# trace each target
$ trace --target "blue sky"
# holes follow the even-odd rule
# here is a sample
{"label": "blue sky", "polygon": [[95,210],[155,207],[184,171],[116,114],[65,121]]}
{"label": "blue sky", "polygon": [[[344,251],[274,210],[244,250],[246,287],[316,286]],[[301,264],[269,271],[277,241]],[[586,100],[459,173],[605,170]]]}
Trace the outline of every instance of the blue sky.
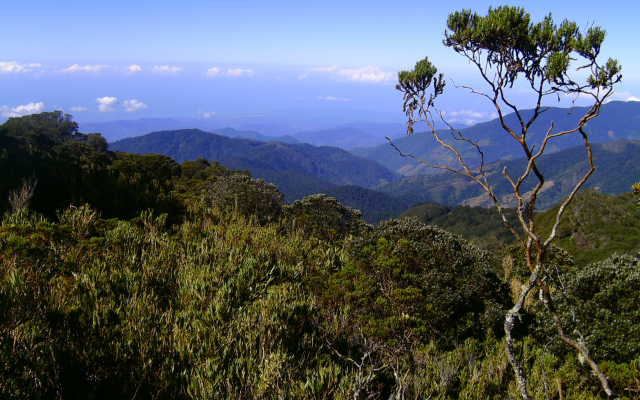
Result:
{"label": "blue sky", "polygon": [[[284,110],[309,109],[371,110],[403,118],[401,96],[394,88],[397,71],[410,68],[427,54],[445,76],[460,84],[481,85],[473,70],[463,58],[441,45],[447,14],[463,8],[469,8],[485,13],[489,6],[502,4],[483,1],[405,1],[401,3],[386,1],[211,1],[126,1],[97,2],[25,0],[4,4],[0,29],[0,119],[29,112],[59,109],[72,114],[77,121],[86,122],[153,117],[212,117],[272,113]],[[512,2],[507,4],[525,6],[535,22],[551,11],[557,23],[566,17],[584,26],[594,22],[609,31],[601,57],[616,57],[622,62],[624,80],[617,90],[616,99],[624,100],[640,98],[640,31],[637,26],[640,5],[632,1],[617,1],[610,4],[588,0],[576,6],[560,1]],[[491,118],[493,112],[486,101],[450,86],[440,105],[456,122],[469,123]]]}

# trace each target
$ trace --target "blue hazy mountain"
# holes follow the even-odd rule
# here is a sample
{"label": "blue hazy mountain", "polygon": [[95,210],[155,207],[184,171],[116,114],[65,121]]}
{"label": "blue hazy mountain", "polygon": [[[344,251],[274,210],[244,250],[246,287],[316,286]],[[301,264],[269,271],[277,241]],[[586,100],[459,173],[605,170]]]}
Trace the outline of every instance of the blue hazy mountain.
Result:
{"label": "blue hazy mountain", "polygon": [[268,143],[245,139],[231,138],[196,129],[155,132],[142,136],[120,140],[110,145],[110,150],[142,154],[155,153],[167,155],[179,162],[204,158],[210,161],[218,161],[222,164],[234,169],[260,170],[273,171],[288,171],[317,178],[336,185],[356,185],[364,187],[374,187],[397,179],[397,175],[375,161],[357,157],[346,151],[335,147],[324,146],[318,147],[307,144],[299,144],[275,142]]}
{"label": "blue hazy mountain", "polygon": [[[602,106],[600,115],[588,122],[584,129],[592,143],[602,143],[620,140],[640,140],[640,102],[611,102]],[[486,163],[502,160],[514,159],[523,156],[522,150],[517,142],[502,129],[500,120],[488,121],[460,130],[465,137],[479,144],[483,150]],[[422,160],[429,161],[435,164],[458,167],[456,156],[437,142],[431,133],[418,132],[424,125],[416,124],[416,134],[395,139],[394,144],[406,154],[411,154]],[[440,172],[425,164],[421,164],[409,157],[401,157],[395,149],[387,143],[376,147],[351,149],[353,154],[375,160],[392,170],[407,176],[417,174],[430,174]],[[528,132],[529,141],[538,148],[546,132],[552,124],[554,133],[574,127],[587,110],[584,106],[571,109],[552,107],[540,115]],[[583,144],[583,137],[577,132],[550,140],[545,153],[549,154]],[[465,146],[463,142],[456,142],[461,154],[470,166],[478,165],[480,161],[479,153],[469,145]],[[510,114],[505,117],[505,121],[508,126],[517,127],[519,123],[515,114]],[[441,137],[453,144],[452,134],[445,130],[440,130]],[[526,110],[521,113],[525,119],[532,115],[533,110]]]}

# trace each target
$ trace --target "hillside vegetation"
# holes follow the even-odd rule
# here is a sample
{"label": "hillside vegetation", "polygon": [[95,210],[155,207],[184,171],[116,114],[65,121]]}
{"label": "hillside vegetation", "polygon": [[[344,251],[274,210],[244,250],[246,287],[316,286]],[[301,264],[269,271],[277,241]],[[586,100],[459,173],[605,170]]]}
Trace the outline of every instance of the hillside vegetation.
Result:
{"label": "hillside vegetation", "polygon": [[[415,175],[375,188],[385,193],[405,196],[424,202],[434,202],[446,205],[493,206],[492,202],[480,186],[466,178],[451,172],[434,175]],[[594,162],[596,170],[583,187],[595,189],[602,193],[616,195],[629,191],[630,186],[640,179],[640,165],[636,162],[640,149],[640,141],[618,141],[592,145]],[[539,211],[550,208],[567,196],[575,184],[586,172],[589,168],[584,147],[576,147],[540,157],[537,164],[546,178],[545,185],[537,203]],[[506,207],[516,207],[512,186],[502,174],[504,167],[511,173],[518,174],[526,168],[526,161],[522,158],[509,161],[496,162],[484,167],[492,188],[500,200]],[[533,187],[534,178],[529,178],[523,185],[525,192]]]}
{"label": "hillside vegetation", "polygon": [[[522,286],[523,266],[515,253],[504,265],[462,237],[412,219],[389,220],[376,227],[364,223],[361,213],[321,193],[286,205],[276,186],[203,159],[179,163],[166,156],[106,152],[107,143],[97,134],[80,134],[71,118],[56,112],[11,119],[0,127],[0,180],[4,213],[0,227],[0,386],[3,398],[112,399],[225,399],[332,399],[420,397],[443,399],[505,398],[519,389],[504,350],[503,317]],[[558,303],[561,318],[598,346],[593,355],[617,392],[637,399],[640,361],[637,354],[640,299],[640,259],[636,256],[613,257],[562,276],[569,258],[555,252],[557,269],[549,277],[567,282]],[[584,365],[552,337],[535,296],[527,305],[517,325],[520,353],[528,362],[530,392],[537,397],[592,399],[602,397],[601,390]],[[346,187],[355,198],[359,189]]]}
{"label": "hillside vegetation", "polygon": [[[591,263],[602,261],[613,254],[624,255],[632,255],[640,252],[640,211],[636,205],[636,200],[632,193],[628,192],[615,196],[600,193],[593,190],[584,190],[579,192],[567,209],[565,216],[559,227],[556,245],[569,253],[576,267],[582,268]],[[435,203],[426,203],[411,208],[401,214],[399,218],[416,218],[421,222],[464,236],[468,240],[490,251],[497,257],[501,256],[505,248],[515,243],[515,237],[506,227],[495,208],[460,206],[446,206]],[[555,220],[559,204],[547,210],[536,214],[535,221],[542,235],[546,238]],[[517,232],[522,233],[522,229],[517,219],[516,210],[506,209],[505,214]]]}
{"label": "hillside vegetation", "polygon": [[[636,205],[636,200],[632,194],[628,192],[617,196],[602,194],[592,190],[585,190],[580,192],[567,209],[565,216],[558,229],[558,237],[556,244],[569,252],[575,261],[576,265],[584,266],[590,263],[602,261],[613,254],[636,254],[640,249],[640,211]],[[553,217],[559,206],[556,206],[536,217],[536,222],[543,233],[548,234],[554,222]]]}
{"label": "hillside vegetation", "polygon": [[[406,210],[397,218],[416,218],[424,224],[436,226],[441,229],[463,236],[477,245],[487,249],[499,257],[507,245],[513,244],[516,240],[515,236],[506,227],[500,215],[495,208],[460,206],[448,206],[435,203],[425,203]],[[510,223],[518,233],[522,234],[522,229],[517,219],[517,212],[512,209],[505,209],[505,213]]]}

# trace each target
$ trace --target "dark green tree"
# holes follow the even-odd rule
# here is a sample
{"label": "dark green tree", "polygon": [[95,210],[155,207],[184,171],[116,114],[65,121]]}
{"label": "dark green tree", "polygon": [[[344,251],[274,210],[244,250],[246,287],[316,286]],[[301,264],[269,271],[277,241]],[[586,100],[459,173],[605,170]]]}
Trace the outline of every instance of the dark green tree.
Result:
{"label": "dark green tree", "polygon": [[208,190],[208,199],[214,207],[225,210],[244,215],[249,218],[253,218],[255,223],[260,224],[278,221],[281,215],[284,195],[280,193],[275,185],[268,183],[261,179],[253,180],[248,173],[245,174],[235,174],[219,177],[215,182],[211,184]]}
{"label": "dark green tree", "polygon": [[350,243],[348,249],[351,256],[342,268],[333,273],[309,278],[309,286],[318,298],[318,323],[328,347],[339,357],[352,363],[362,377],[356,384],[357,398],[373,398],[377,393],[375,375],[386,376],[394,393],[392,399],[416,398],[418,393],[409,388],[412,374],[416,371],[416,348],[432,343],[441,349],[451,349],[468,338],[484,338],[485,332],[498,330],[508,300],[508,288],[493,271],[490,258],[486,253],[465,241],[461,237],[408,218],[384,222],[377,228]]}
{"label": "dark green tree", "polygon": [[[524,367],[515,354],[512,332],[518,315],[532,289],[537,285],[559,337],[585,359],[599,379],[607,396],[616,397],[605,376],[591,357],[587,346],[566,330],[555,308],[549,288],[545,283],[542,273],[545,254],[554,238],[566,207],[595,169],[589,139],[583,128],[591,120],[597,117],[603,104],[613,93],[614,87],[621,79],[619,62],[611,58],[602,63],[598,58],[607,32],[599,27],[591,26],[582,33],[577,23],[566,20],[557,25],[550,14],[540,22],[532,22],[529,14],[519,7],[504,6],[490,9],[485,16],[469,10],[462,10],[449,15],[443,43],[475,66],[487,89],[460,86],[486,99],[493,105],[502,124],[506,140],[516,140],[528,162],[526,169],[517,174],[512,171],[502,171],[511,186],[518,205],[518,218],[525,234],[519,234],[509,222],[484,172],[484,156],[480,145],[449,125],[452,138],[446,138],[434,128],[435,117],[444,121],[442,112],[436,107],[436,101],[445,89],[444,75],[426,58],[417,62],[413,70],[399,72],[397,88],[404,94],[404,110],[408,118],[408,134],[412,134],[415,122],[424,121],[435,138],[458,163],[458,168],[446,165],[435,165],[426,160],[417,160],[433,167],[451,171],[467,177],[482,186],[501,214],[504,222],[517,238],[524,250],[530,276],[514,307],[506,313],[505,326],[507,352],[524,399],[530,399]],[[536,229],[533,218],[536,202],[545,184],[545,178],[538,167],[538,159],[555,139],[566,135],[580,135],[584,140],[586,157],[591,168],[577,183],[558,211],[554,227],[549,235],[543,238]],[[562,95],[587,98],[593,103],[574,128],[559,131],[551,124],[543,138],[534,141],[528,134],[529,129],[548,108],[544,103],[548,97],[557,98]],[[525,87],[535,93],[532,116],[526,118],[512,98],[515,82],[523,82]],[[578,81],[570,67],[573,62],[588,73],[587,81]],[[505,121],[505,112],[514,112],[518,118],[518,124],[510,127]],[[525,180],[534,182],[533,190],[523,190]],[[468,159],[469,149],[476,150],[473,160]],[[418,158],[399,152],[404,156]]]}
{"label": "dark green tree", "polygon": [[292,231],[299,231],[306,237],[314,237],[331,242],[344,239],[350,235],[359,236],[371,228],[362,220],[362,213],[358,210],[345,206],[336,199],[332,197],[328,197],[324,194],[316,194],[297,201],[290,205],[284,206],[284,212],[288,229]]}

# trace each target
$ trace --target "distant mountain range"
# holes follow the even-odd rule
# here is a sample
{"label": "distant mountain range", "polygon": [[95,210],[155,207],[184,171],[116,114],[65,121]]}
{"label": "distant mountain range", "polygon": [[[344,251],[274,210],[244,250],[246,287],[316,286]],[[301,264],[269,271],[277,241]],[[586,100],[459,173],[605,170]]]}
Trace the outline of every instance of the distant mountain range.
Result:
{"label": "distant mountain range", "polygon": [[317,146],[334,146],[349,150],[355,147],[370,147],[382,144],[387,140],[382,136],[374,136],[354,127],[341,127],[339,128],[327,129],[316,131],[303,132],[293,135],[298,142],[308,143]]}
{"label": "distant mountain range", "polygon": [[234,138],[243,138],[268,142],[275,141],[290,143],[297,143],[296,139],[289,135],[273,136],[265,135],[255,130],[240,130],[232,128],[221,128],[218,122],[205,119],[183,119],[161,118],[143,118],[136,120],[123,120],[98,123],[83,123],[81,126],[83,132],[100,132],[110,142],[112,142],[126,138],[140,136],[152,132],[166,130],[193,129],[199,129]]}
{"label": "distant mountain range", "polygon": [[274,137],[264,135],[256,131],[252,130],[238,130],[231,128],[223,128],[221,129],[217,129],[212,131],[212,133],[225,136],[232,138],[240,138],[266,142],[298,143],[298,141],[293,137],[289,135],[286,135]]}
{"label": "distant mountain range", "polygon": [[381,138],[394,134],[388,131],[390,126],[401,127],[396,131],[400,134],[404,131],[403,124],[404,115],[399,108],[395,113],[366,110],[352,110],[337,108],[328,108],[319,110],[299,109],[281,110],[258,114],[236,115],[212,115],[196,117],[158,118],[148,118],[102,122],[82,121],[81,114],[76,120],[80,125],[81,132],[86,133],[100,132],[110,142],[163,130],[200,129],[206,131],[214,131],[226,128],[231,128],[242,131],[256,131],[265,136],[284,136],[302,132],[350,126],[360,129],[368,134],[375,135]]}
{"label": "distant mountain range", "polygon": [[[288,202],[316,193],[324,193],[337,198],[346,205],[366,211],[365,217],[370,223],[398,215],[414,204],[433,202],[449,206],[465,205],[490,207],[493,203],[477,184],[454,173],[421,175],[433,171],[402,157],[389,145],[353,149],[351,153],[335,147],[318,146],[294,141],[307,141],[318,144],[332,141],[339,142],[344,146],[374,140],[369,132],[384,132],[388,135],[402,136],[404,127],[398,123],[350,123],[331,129],[300,132],[273,138],[254,130],[219,128],[216,134],[196,129],[187,129],[155,132],[142,136],[121,140],[111,144],[110,149],[144,154],[149,153],[165,154],[180,162],[202,158],[239,170],[249,170],[254,178],[261,178],[278,186]],[[637,161],[640,147],[640,102],[612,102],[603,106],[601,115],[585,127],[593,144],[594,159],[597,169],[585,186],[610,195],[629,191],[630,185],[640,180],[640,165]],[[552,141],[546,155],[540,158],[538,164],[547,179],[537,205],[539,210],[548,209],[562,200],[587,170],[584,146],[571,147],[583,141],[579,134]],[[505,137],[497,120],[463,129],[464,134],[481,144],[487,161],[485,168],[491,185],[505,207],[515,207],[511,185],[501,174],[505,166],[512,176],[524,170],[526,164],[514,142]],[[436,162],[450,163],[454,161],[429,134],[417,134],[395,140],[397,145]],[[584,108],[576,108],[570,114],[568,109],[550,108],[529,132],[534,141],[543,136],[544,127],[552,123],[559,129],[567,127],[584,112]],[[533,188],[533,179],[523,185],[524,192]],[[473,161],[474,152],[462,152]],[[514,115],[508,115],[505,120],[513,124]],[[247,136],[254,140],[239,139]]]}
{"label": "distant mountain range", "polygon": [[316,178],[334,185],[347,185],[352,184],[364,187],[374,187],[398,179],[397,175],[374,161],[357,157],[342,149],[327,146],[317,147],[307,144],[298,144],[274,142],[268,143],[244,139],[231,138],[195,129],[155,132],[139,137],[124,139],[111,144],[110,150],[144,154],[155,153],[167,155],[179,162],[204,158],[210,161],[217,161],[226,166],[236,169],[248,169],[260,179],[260,172],[267,172],[272,175],[277,172],[286,171],[288,175],[293,173]]}
{"label": "distant mountain range", "polygon": [[[602,143],[620,140],[640,140],[640,102],[611,102],[602,106],[600,115],[584,127],[592,143]],[[485,163],[518,158],[524,156],[517,142],[510,137],[501,127],[498,119],[478,124],[461,130],[465,137],[479,144],[484,154]],[[394,140],[394,144],[405,154],[411,154],[421,159],[440,165],[459,167],[457,160],[452,153],[438,144],[431,133],[420,132]],[[432,174],[440,172],[425,164],[421,164],[411,158],[399,156],[398,152],[387,143],[373,148],[358,148],[350,150],[354,155],[372,159],[405,176],[420,174]],[[553,133],[575,126],[587,109],[583,107],[577,107],[572,110],[563,108],[550,108],[540,116],[527,133],[531,143],[539,145],[546,131],[553,125]],[[581,136],[578,132],[550,140],[545,153],[549,154],[583,144]],[[480,161],[479,154],[469,145],[459,142],[455,142],[464,158],[470,166],[477,166]],[[519,123],[515,114],[510,114],[505,117],[505,121],[508,126],[517,127]],[[441,130],[441,137],[453,144],[453,140],[449,131]],[[521,112],[525,119],[533,115],[531,110],[525,110]],[[416,125],[416,129],[420,129],[420,125]]]}
{"label": "distant mountain range", "polygon": [[320,128],[301,127],[270,123],[244,123],[248,118],[232,119],[180,118],[144,118],[135,120],[124,120],[95,123],[81,123],[81,131],[85,133],[99,132],[110,142],[143,135],[153,132],[166,130],[199,129],[235,138],[243,138],[267,142],[274,141],[290,143],[303,142],[318,146],[327,145],[342,148],[347,150],[357,147],[368,147],[380,145],[386,142],[385,136],[395,138],[403,136],[406,132],[406,126],[398,122],[354,122],[345,124],[333,125],[326,121],[327,126]]}
{"label": "distant mountain range", "polygon": [[[381,186],[375,189],[386,193],[405,196],[420,202],[434,202],[445,205],[463,205],[491,207],[493,203],[480,186],[469,179],[451,172],[432,175],[413,175]],[[640,181],[640,164],[638,155],[640,154],[640,141],[619,141],[593,145],[593,156],[596,169],[583,188],[593,188],[602,193],[615,195],[630,191],[630,186],[634,183]],[[539,158],[538,166],[547,179],[538,201],[538,209],[542,210],[552,207],[564,198],[588,169],[585,146],[578,146]],[[490,184],[502,203],[508,207],[517,207],[511,185],[502,174],[504,167],[513,176],[524,171],[526,167],[526,160],[521,158],[513,160],[495,162],[486,166],[485,170]],[[524,191],[532,189],[534,180],[530,179],[523,184]]]}

